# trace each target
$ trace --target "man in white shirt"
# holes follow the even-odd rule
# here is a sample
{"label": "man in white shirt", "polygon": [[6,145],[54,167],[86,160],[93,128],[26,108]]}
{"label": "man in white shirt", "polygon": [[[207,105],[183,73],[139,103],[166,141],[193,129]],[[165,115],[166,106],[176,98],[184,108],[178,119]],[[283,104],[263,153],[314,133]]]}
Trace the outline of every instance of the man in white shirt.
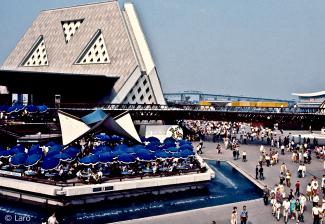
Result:
{"label": "man in white shirt", "polygon": [[283,212],[284,222],[287,223],[288,221],[289,213],[290,205],[290,201],[289,203],[288,198],[284,198],[286,199],[284,200],[282,205],[283,207]]}
{"label": "man in white shirt", "polygon": [[314,206],[318,205],[319,199],[320,201],[318,194],[316,194],[315,196],[314,194],[313,201],[313,206]]}
{"label": "man in white shirt", "polygon": [[55,213],[53,213],[52,216],[51,215],[48,219],[48,224],[56,224],[60,223],[57,221]]}

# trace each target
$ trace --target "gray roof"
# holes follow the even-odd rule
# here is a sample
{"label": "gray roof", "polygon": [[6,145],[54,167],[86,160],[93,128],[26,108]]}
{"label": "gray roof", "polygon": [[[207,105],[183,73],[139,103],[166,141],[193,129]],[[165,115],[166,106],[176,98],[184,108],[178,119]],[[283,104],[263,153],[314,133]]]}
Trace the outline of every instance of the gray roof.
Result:
{"label": "gray roof", "polygon": [[[117,1],[116,1],[58,9],[42,11],[5,61],[1,69],[6,70],[41,72],[47,72],[92,75],[100,75],[120,77],[116,87],[119,89],[138,64],[134,54],[123,18]],[[106,64],[88,64],[78,65],[74,63],[98,29],[101,29],[106,44],[110,62]],[[49,66],[27,67],[20,66],[22,62],[40,35],[43,35]],[[66,43],[61,22],[71,20],[77,20],[84,19],[83,22],[70,41]]]}

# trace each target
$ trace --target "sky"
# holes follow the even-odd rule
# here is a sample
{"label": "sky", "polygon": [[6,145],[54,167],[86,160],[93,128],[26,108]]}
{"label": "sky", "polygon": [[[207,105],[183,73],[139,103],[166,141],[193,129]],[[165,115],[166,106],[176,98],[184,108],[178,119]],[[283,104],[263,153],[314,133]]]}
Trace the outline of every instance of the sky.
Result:
{"label": "sky", "polygon": [[[295,97],[290,94],[296,92],[313,92],[325,90],[325,0],[288,0],[284,1],[274,0],[248,0],[244,1],[212,0],[132,0],[136,9],[154,59],[163,89],[165,93],[193,90],[214,94],[222,94],[291,99]],[[0,63],[1,65],[41,10],[95,2],[99,2],[94,0],[30,0],[26,1],[16,0],[1,0],[0,15]],[[124,0],[119,1],[122,5]]]}

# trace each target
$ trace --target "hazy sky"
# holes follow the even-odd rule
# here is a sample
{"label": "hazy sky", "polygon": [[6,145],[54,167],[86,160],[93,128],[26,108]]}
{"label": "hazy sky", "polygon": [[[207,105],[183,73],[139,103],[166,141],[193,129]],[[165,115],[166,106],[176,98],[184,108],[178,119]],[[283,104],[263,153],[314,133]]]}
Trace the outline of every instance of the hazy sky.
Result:
{"label": "hazy sky", "polygon": [[[291,92],[308,92],[325,90],[325,0],[319,0],[245,0],[240,1],[216,0],[133,0],[154,58],[163,88],[164,92],[178,92],[186,90],[198,90],[209,93],[282,98],[292,99]],[[38,14],[43,9],[62,7],[94,2],[94,0],[30,0],[26,1],[18,0],[1,0],[0,15],[0,63],[2,63]]]}

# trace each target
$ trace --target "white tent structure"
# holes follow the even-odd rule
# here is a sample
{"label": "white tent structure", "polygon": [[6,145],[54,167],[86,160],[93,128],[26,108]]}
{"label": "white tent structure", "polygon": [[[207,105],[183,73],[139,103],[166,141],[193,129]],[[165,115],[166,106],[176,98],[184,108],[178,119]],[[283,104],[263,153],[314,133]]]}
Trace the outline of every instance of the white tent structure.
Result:
{"label": "white tent structure", "polygon": [[63,145],[67,145],[77,140],[90,133],[100,131],[107,131],[112,134],[116,134],[123,137],[133,140],[137,142],[141,142],[140,138],[133,123],[132,119],[129,113],[125,112],[114,118],[108,115],[100,121],[99,121],[91,127],[86,124],[79,118],[62,111],[58,111],[61,128],[62,134],[62,139]]}

